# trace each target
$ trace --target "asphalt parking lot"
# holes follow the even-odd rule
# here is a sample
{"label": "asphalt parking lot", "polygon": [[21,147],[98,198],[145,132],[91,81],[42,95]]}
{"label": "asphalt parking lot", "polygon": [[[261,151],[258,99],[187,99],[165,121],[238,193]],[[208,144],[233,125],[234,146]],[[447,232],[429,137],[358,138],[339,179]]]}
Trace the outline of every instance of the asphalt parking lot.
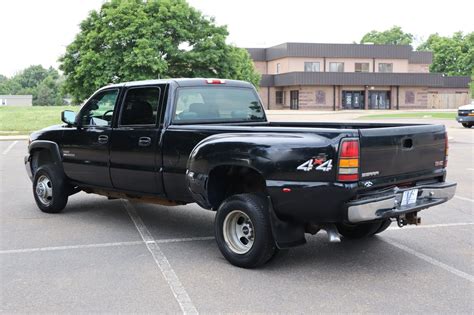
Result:
{"label": "asphalt parking lot", "polygon": [[307,237],[308,244],[290,250],[260,269],[248,270],[233,267],[222,257],[213,239],[214,213],[200,209],[197,205],[170,207],[134,203],[81,193],[72,196],[64,212],[56,215],[42,213],[36,207],[31,190],[31,184],[24,170],[23,162],[27,141],[0,141],[0,260],[1,312],[58,312],[265,313],[365,312],[378,313],[474,313],[474,258],[473,254],[474,226],[474,131],[451,124],[450,129],[450,147],[448,179],[458,182],[457,195],[450,202],[421,212],[422,226],[399,229],[393,225],[389,230],[369,240],[328,243],[324,233]]}

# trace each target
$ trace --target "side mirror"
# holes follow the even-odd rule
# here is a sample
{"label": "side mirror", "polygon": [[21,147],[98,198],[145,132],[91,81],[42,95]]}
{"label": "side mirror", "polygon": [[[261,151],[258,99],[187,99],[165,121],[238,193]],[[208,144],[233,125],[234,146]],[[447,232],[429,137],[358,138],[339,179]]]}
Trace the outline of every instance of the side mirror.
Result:
{"label": "side mirror", "polygon": [[76,124],[75,120],[76,118],[76,114],[74,111],[66,110],[61,112],[61,120],[68,125],[72,126]]}

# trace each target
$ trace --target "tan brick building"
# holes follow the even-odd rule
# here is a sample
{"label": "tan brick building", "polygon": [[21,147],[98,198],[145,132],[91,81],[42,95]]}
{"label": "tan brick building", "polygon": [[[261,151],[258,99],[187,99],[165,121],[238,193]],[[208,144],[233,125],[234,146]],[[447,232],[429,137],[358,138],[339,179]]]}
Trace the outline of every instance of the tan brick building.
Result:
{"label": "tan brick building", "polygon": [[262,76],[259,92],[265,106],[269,109],[302,109],[325,110],[358,109],[416,109],[453,108],[470,103],[471,96],[469,90],[470,77],[458,76],[449,77],[436,73],[429,73],[429,67],[432,61],[432,52],[413,51],[412,46],[404,45],[325,44],[309,43],[285,43],[280,45],[267,48],[247,48],[257,70]]}

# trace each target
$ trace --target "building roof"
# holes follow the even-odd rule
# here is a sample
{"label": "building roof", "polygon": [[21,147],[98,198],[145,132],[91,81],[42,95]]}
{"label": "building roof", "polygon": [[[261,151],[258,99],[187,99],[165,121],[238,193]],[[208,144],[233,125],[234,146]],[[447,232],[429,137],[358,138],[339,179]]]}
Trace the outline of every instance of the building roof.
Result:
{"label": "building roof", "polygon": [[267,48],[246,48],[254,61],[269,61],[287,57],[310,57],[347,58],[369,58],[392,59],[408,59],[410,63],[424,63],[429,64],[432,60],[432,53],[424,51],[422,52],[414,51],[410,45],[383,45],[361,44],[336,44],[314,43],[285,43]]}
{"label": "building roof", "polygon": [[441,74],[431,73],[371,73],[325,72],[291,72],[287,73],[272,75],[263,75],[259,85],[264,87],[275,86],[323,85],[344,85],[351,86],[355,85],[386,86],[415,86],[424,87],[457,88],[467,88],[471,80],[469,76],[460,76],[446,77]]}

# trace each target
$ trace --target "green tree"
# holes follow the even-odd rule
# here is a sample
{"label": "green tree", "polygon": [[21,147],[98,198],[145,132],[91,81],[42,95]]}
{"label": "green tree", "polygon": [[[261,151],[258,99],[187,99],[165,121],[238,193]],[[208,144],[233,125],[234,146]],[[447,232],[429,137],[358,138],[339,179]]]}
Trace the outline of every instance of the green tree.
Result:
{"label": "green tree", "polygon": [[3,80],[0,83],[0,95],[19,94],[22,89],[22,87],[16,78],[14,76],[14,78]]}
{"label": "green tree", "polygon": [[24,89],[35,88],[49,75],[49,71],[40,65],[32,65],[22,71],[16,76],[19,83]]}
{"label": "green tree", "polygon": [[394,26],[387,30],[379,32],[380,31],[373,30],[370,32],[365,34],[362,38],[360,42],[361,44],[366,43],[380,44],[403,45],[411,45],[413,41],[414,37],[412,34],[403,32],[400,26]]}
{"label": "green tree", "polygon": [[225,40],[228,34],[226,27],[215,25],[214,19],[205,17],[201,13],[187,4],[185,0],[129,0],[125,1],[113,0],[103,4],[99,12],[94,11],[80,24],[81,31],[67,48],[65,54],[60,58],[61,68],[66,76],[65,89],[78,101],[83,100],[99,87],[109,83],[132,80],[172,77],[220,77],[247,80],[257,86],[260,78],[254,69],[249,55],[245,50],[226,44]]}
{"label": "green tree", "polygon": [[444,37],[436,33],[429,36],[427,40],[416,49],[421,50],[433,51],[433,61],[430,67],[431,72],[443,73],[449,75],[461,75],[474,76],[474,31],[465,35],[461,32],[455,32],[452,37]]}
{"label": "green tree", "polygon": [[52,68],[46,69],[39,65],[33,65],[21,71],[11,78],[3,76],[0,77],[0,94],[25,95],[33,95],[33,105],[62,105],[62,90],[63,80],[56,69]]}
{"label": "green tree", "polygon": [[53,75],[49,75],[36,87],[35,100],[35,105],[46,106],[52,106],[65,105],[63,100],[60,86],[61,82]]}

